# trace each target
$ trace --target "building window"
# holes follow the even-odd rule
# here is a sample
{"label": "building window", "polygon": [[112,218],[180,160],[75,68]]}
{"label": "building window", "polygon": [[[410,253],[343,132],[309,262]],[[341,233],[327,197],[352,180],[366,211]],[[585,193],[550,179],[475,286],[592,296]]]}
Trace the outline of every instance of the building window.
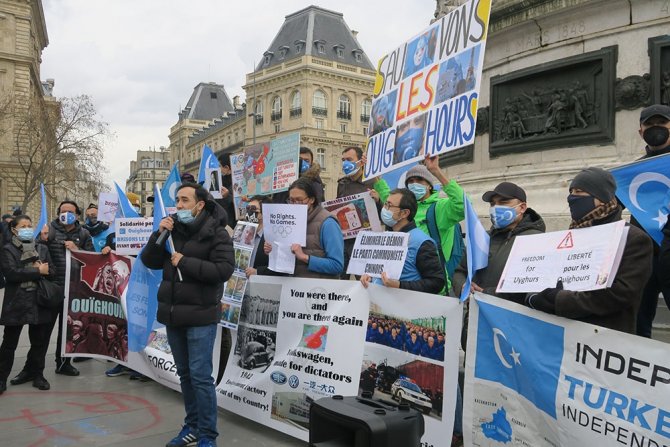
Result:
{"label": "building window", "polygon": [[284,59],[286,56],[288,52],[289,48],[285,46],[283,46],[280,48],[279,55],[279,59]]}
{"label": "building window", "polygon": [[317,49],[318,53],[323,54],[325,54],[325,44],[324,44],[320,42],[318,43],[317,44]]}
{"label": "building window", "polygon": [[368,98],[367,98],[362,101],[361,108],[361,116],[360,118],[362,123],[368,123],[370,118],[372,103],[372,101]]}
{"label": "building window", "polygon": [[215,92],[210,92],[210,98],[213,99],[217,99],[217,93]]}
{"label": "building window", "polygon": [[263,123],[263,105],[262,103],[259,99],[255,104],[255,117],[254,115],[256,125],[259,125]]}
{"label": "building window", "polygon": [[340,132],[343,133],[347,133],[347,124],[343,123],[340,123]]}
{"label": "building window", "polygon": [[304,41],[296,41],[295,44],[296,53],[298,54],[302,52],[304,45]]}
{"label": "building window", "polygon": [[292,118],[301,116],[302,112],[301,93],[297,90],[292,93],[291,99],[290,116]]}
{"label": "building window", "polygon": [[323,129],[324,127],[324,120],[322,119],[315,119],[315,127],[318,129]]}
{"label": "building window", "polygon": [[362,54],[358,52],[355,52],[354,55],[356,61],[358,62],[362,62]]}
{"label": "building window", "polygon": [[280,120],[282,116],[282,102],[280,97],[279,96],[275,96],[272,102],[272,105],[271,120],[274,121]]}
{"label": "building window", "polygon": [[313,115],[318,116],[323,116],[323,117],[327,116],[327,110],[326,97],[325,93],[321,90],[315,90],[313,97],[312,111]]}
{"label": "building window", "polygon": [[281,123],[275,123],[274,126],[274,131],[275,133],[279,133],[281,129],[280,124]]}
{"label": "building window", "polygon": [[351,101],[347,95],[341,95],[338,102],[338,106],[337,119],[351,120]]}
{"label": "building window", "polygon": [[326,157],[324,148],[317,148],[316,153],[316,160],[317,162],[320,166],[322,171],[326,171],[327,169]]}

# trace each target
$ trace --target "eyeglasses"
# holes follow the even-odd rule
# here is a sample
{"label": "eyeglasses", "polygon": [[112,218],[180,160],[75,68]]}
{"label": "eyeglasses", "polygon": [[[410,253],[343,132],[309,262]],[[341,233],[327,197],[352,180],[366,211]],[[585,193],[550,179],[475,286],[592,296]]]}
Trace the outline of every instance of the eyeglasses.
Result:
{"label": "eyeglasses", "polygon": [[388,209],[393,208],[401,208],[400,206],[394,205],[388,201],[383,204],[383,207]]}
{"label": "eyeglasses", "polygon": [[310,199],[307,197],[299,199],[293,198],[288,198],[286,201],[286,203],[291,204],[307,204],[307,201]]}

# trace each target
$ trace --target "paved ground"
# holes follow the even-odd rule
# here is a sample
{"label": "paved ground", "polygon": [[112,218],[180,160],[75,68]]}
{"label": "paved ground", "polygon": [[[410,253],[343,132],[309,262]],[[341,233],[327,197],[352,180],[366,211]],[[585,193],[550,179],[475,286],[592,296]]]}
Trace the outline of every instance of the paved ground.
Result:
{"label": "paved ground", "polygon": [[[45,376],[52,386],[51,391],[37,391],[30,383],[18,386],[8,385],[8,390],[0,398],[0,447],[60,447],[75,446],[144,447],[161,446],[174,435],[179,428],[183,419],[182,399],[178,393],[153,382],[143,383],[129,380],[127,376],[108,378],[103,372],[113,364],[96,360],[76,364],[82,374],[75,378],[54,375],[53,354],[55,350],[55,337],[52,337],[52,345],[48,356]],[[226,411],[220,410],[218,427],[220,432],[219,446],[271,447],[303,446],[307,444]],[[18,350],[12,376],[18,373],[25,360],[29,345],[25,329]],[[670,330],[655,330],[654,338],[670,343]],[[670,314],[665,310],[660,316],[664,323]]]}

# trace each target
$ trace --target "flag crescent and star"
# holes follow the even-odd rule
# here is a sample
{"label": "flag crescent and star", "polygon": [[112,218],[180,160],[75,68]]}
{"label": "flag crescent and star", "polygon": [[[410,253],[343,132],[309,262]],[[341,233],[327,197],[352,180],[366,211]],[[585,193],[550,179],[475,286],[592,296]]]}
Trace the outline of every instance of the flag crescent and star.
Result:
{"label": "flag crescent and star", "polygon": [[[503,366],[508,369],[512,369],[513,365],[509,363],[503,354],[501,349],[500,340],[500,336],[507,341],[507,337],[505,335],[501,330],[497,328],[493,328],[493,339],[495,352]],[[521,354],[516,352],[512,346],[512,352],[508,354],[511,356],[513,360],[515,365],[521,365],[520,358]]]}
{"label": "flag crescent and star", "polygon": [[[631,182],[629,190],[629,197],[632,204],[641,211],[646,212],[640,205],[637,198],[639,188],[646,183],[651,182],[658,182],[670,188],[670,178],[662,174],[654,172],[645,172],[635,176]],[[667,220],[668,214],[658,210],[658,216],[652,220],[659,222],[659,228],[662,228],[666,224]]]}

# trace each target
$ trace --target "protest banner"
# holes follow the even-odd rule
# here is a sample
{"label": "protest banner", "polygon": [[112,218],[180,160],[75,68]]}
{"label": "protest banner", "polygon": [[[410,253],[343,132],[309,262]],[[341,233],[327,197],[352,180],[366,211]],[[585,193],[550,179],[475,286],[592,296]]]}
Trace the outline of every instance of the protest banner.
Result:
{"label": "protest banner", "polygon": [[297,179],[299,174],[298,170],[300,138],[300,133],[295,133],[276,138],[267,143],[261,143],[245,148],[243,152],[231,155],[231,167],[234,198],[237,218],[240,219],[244,217],[244,211],[241,202],[241,196],[251,197],[255,195],[268,195],[287,190],[290,185]]}
{"label": "protest banner", "polygon": [[116,243],[116,253],[123,255],[138,255],[143,246],[147,243],[153,231],[153,220],[150,218],[143,218],[117,218],[115,221]]}
{"label": "protest banner", "polygon": [[539,447],[610,446],[617,445],[655,447],[667,445],[670,439],[670,391],[667,386],[670,381],[670,364],[667,360],[667,344],[581,322],[565,319],[530,309],[501,299],[475,292],[475,299],[471,300],[465,382],[464,421],[465,445],[530,445]]}
{"label": "protest banner", "polygon": [[[224,290],[221,302],[221,309],[222,313],[220,324],[225,327],[236,329],[240,314],[241,309],[240,304],[243,298],[248,280],[246,276],[246,270],[250,265],[252,255],[254,248],[256,233],[258,225],[254,223],[239,221],[234,229],[232,237],[235,255],[235,266],[234,273],[224,285]],[[264,247],[258,247],[261,251]]]}
{"label": "protest banner", "polygon": [[382,272],[386,272],[389,278],[394,279],[399,279],[401,275],[407,254],[407,250],[409,239],[409,233],[397,232],[369,232],[360,232],[356,238],[352,253],[346,273],[351,274],[360,275],[367,274],[374,278],[381,278]]}
{"label": "protest banner", "polygon": [[113,222],[116,216],[119,205],[118,196],[116,193],[110,192],[100,192],[98,200],[98,221],[106,222],[109,223]]}
{"label": "protest banner", "polygon": [[122,297],[128,283],[132,264],[132,258],[117,255],[113,252],[107,255],[96,253],[66,250],[66,268],[65,307],[67,318],[63,319],[63,331],[62,356],[82,356],[108,359],[126,363],[128,354],[127,340],[128,328]]}
{"label": "protest banner", "polygon": [[328,201],[322,203],[322,207],[331,213],[337,220],[342,230],[344,239],[354,238],[361,231],[366,230],[370,230],[379,232],[383,230],[379,217],[376,204],[369,191],[364,193],[343,197]]}
{"label": "protest banner", "polygon": [[366,178],[372,178],[413,162],[426,156],[436,156],[470,144],[474,143],[477,107],[491,4],[491,0],[470,0],[438,20],[425,30],[382,58],[378,65],[370,122],[368,131],[367,160],[364,173]]}
{"label": "protest banner", "polygon": [[628,230],[625,226],[625,221],[619,221],[614,223],[585,228],[516,237],[496,291],[507,293],[530,292],[538,292],[548,288],[556,287],[557,281],[561,280],[565,290],[580,291],[603,289],[611,286],[617,271],[625,245]]}
{"label": "protest banner", "polygon": [[[356,395],[365,391],[372,391],[375,399],[408,403],[424,412],[426,421],[425,445],[440,445],[445,433],[451,433],[454,413],[452,405],[456,390],[458,350],[462,308],[458,301],[410,291],[393,289],[373,285],[365,289],[357,282],[252,276],[243,303],[239,326],[223,378],[217,388],[218,404],[226,409],[303,440],[308,439],[309,405],[314,400],[335,395]],[[404,343],[411,331],[421,330],[442,334],[441,350],[434,339],[434,348],[425,348],[424,355],[411,353]],[[378,337],[373,341],[364,342],[373,331],[373,321],[392,325],[402,331],[402,343],[394,345]],[[376,377],[380,378],[380,388],[375,389]]]}
{"label": "protest banner", "polygon": [[269,268],[274,271],[293,274],[295,266],[295,256],[291,250],[291,245],[295,243],[299,244],[304,247],[306,243],[307,211],[307,205],[262,204],[262,210],[265,241],[272,244],[272,250],[269,255]]}
{"label": "protest banner", "polygon": [[663,238],[662,228],[666,225],[670,211],[670,179],[667,175],[670,171],[670,154],[665,154],[637,161],[612,169],[611,173],[615,177],[617,185],[616,196],[626,207],[655,242],[660,245]]}

